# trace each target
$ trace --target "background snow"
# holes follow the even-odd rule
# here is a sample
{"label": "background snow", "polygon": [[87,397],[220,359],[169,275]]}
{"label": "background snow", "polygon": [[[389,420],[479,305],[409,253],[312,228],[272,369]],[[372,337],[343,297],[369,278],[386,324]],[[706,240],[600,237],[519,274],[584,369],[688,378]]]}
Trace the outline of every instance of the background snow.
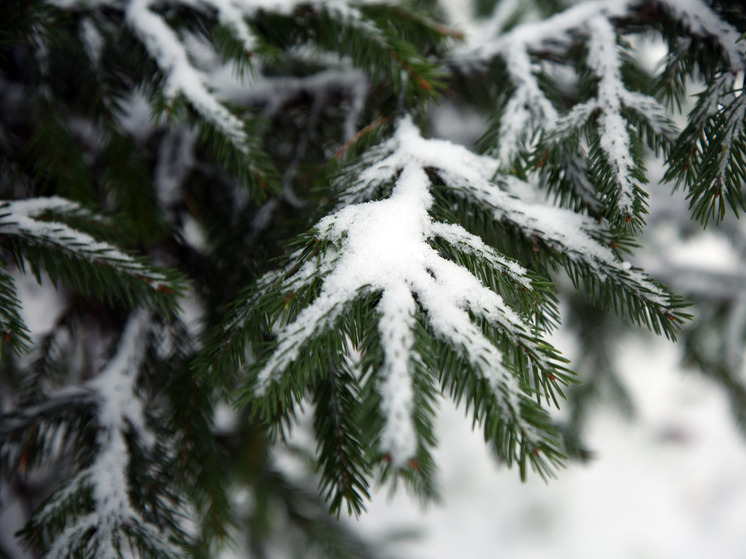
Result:
{"label": "background snow", "polygon": [[592,414],[586,441],[597,455],[588,466],[571,464],[547,485],[534,475],[523,485],[515,472],[497,466],[478,432],[472,432],[470,422],[448,402],[443,402],[439,419],[440,446],[435,455],[440,471],[443,503],[423,509],[403,491],[388,499],[385,494],[375,495],[368,513],[358,522],[363,530],[376,539],[408,529],[418,532],[421,537],[400,542],[394,549],[398,556],[416,559],[551,558],[555,559],[688,558],[716,557],[726,559],[743,557],[746,539],[746,445],[734,426],[725,396],[716,386],[677,367],[678,348],[663,340],[630,340],[619,348],[626,382],[638,407],[638,418],[633,422],[625,421],[616,412],[601,409]]}

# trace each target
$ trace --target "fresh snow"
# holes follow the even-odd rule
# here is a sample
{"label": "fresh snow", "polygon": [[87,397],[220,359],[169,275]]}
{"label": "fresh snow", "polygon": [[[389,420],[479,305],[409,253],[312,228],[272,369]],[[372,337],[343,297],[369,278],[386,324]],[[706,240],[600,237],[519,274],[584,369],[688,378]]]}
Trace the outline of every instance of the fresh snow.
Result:
{"label": "fresh snow", "polygon": [[630,151],[630,139],[625,119],[621,116],[622,100],[622,93],[625,89],[621,77],[621,66],[616,43],[616,32],[606,17],[596,16],[588,20],[589,36],[589,48],[588,65],[599,78],[598,93],[598,106],[601,110],[598,120],[599,124],[600,145],[613,169],[619,189],[619,209],[622,214],[629,216],[634,215],[635,189],[635,182],[632,176],[635,164]]}
{"label": "fresh snow", "polygon": [[46,213],[62,216],[66,215],[75,216],[85,215],[87,219],[100,219],[89,213],[76,203],[59,197],[39,197],[14,201],[0,201],[0,232],[9,235],[16,235],[40,244],[54,247],[92,262],[112,266],[129,275],[145,278],[150,286],[156,290],[167,280],[164,275],[154,272],[110,244],[98,241],[91,236],[53,219],[37,219]]}
{"label": "fresh snow", "polygon": [[[93,394],[96,402],[97,444],[98,448],[92,464],[79,471],[38,513],[40,518],[50,517],[75,494],[87,487],[91,488],[93,509],[90,513],[76,519],[75,523],[67,527],[55,538],[46,557],[50,559],[62,559],[70,556],[70,551],[79,545],[81,538],[88,536],[95,526],[96,556],[102,559],[116,559],[120,557],[118,549],[122,544],[121,531],[127,527],[148,533],[165,557],[178,556],[177,550],[171,547],[159,530],[149,525],[131,505],[127,478],[130,459],[125,434],[132,429],[140,445],[147,450],[156,442],[145,423],[142,403],[137,393],[136,384],[146,345],[144,340],[151,328],[149,315],[144,311],[137,311],[129,319],[119,341],[117,351],[98,376],[85,384],[82,389]],[[67,396],[63,393],[49,395],[51,400]]]}
{"label": "fresh snow", "polygon": [[693,34],[708,37],[716,41],[728,60],[733,71],[743,71],[746,67],[746,46],[743,41],[739,41],[741,33],[726,21],[718,16],[703,0],[660,0],[673,15],[689,28]]}
{"label": "fresh snow", "polygon": [[[459,350],[489,383],[507,421],[518,421],[530,439],[533,431],[518,416],[518,399],[521,391],[515,378],[503,364],[503,356],[470,318],[469,312],[483,318],[511,339],[532,347],[535,343],[528,337],[531,327],[499,295],[487,288],[465,268],[441,257],[428,241],[437,236],[467,253],[479,254],[527,289],[532,287],[521,266],[504,258],[461,227],[434,222],[428,212],[433,203],[426,167],[453,166],[468,174],[473,172],[467,152],[448,142],[423,139],[409,118],[400,121],[396,134],[389,143],[390,153],[364,170],[351,188],[353,198],[371,190],[369,186],[395,178],[394,188],[389,198],[353,203],[322,219],[315,227],[319,239],[331,241],[324,257],[304,263],[286,287],[296,289],[314,277],[324,277],[323,286],[317,298],[299,313],[296,319],[278,331],[278,346],[258,375],[260,393],[296,360],[308,339],[331,327],[350,302],[365,292],[381,292],[379,327],[384,356],[379,385],[384,423],[380,444],[395,466],[404,466],[417,450],[417,439],[412,421],[413,395],[410,374],[413,351],[416,305],[422,306],[427,321],[436,336]],[[494,161],[476,158],[478,164],[494,169]],[[536,351],[537,365],[545,369],[549,368]]]}
{"label": "fresh snow", "polygon": [[[226,136],[240,152],[247,153],[246,136],[243,127],[243,122],[231,113],[207,88],[205,76],[190,63],[185,47],[174,30],[165,21],[162,17],[151,10],[152,0],[131,0],[127,6],[125,14],[126,21],[143,43],[166,77],[165,93],[167,100],[172,100],[179,94],[183,95],[194,108],[204,119],[212,124]],[[220,6],[215,6],[221,15]]]}

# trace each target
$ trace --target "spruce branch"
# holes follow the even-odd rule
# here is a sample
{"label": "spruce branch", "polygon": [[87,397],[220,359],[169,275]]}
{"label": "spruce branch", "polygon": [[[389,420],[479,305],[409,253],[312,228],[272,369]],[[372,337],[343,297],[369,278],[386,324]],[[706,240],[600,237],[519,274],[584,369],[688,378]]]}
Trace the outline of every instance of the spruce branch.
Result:
{"label": "spruce branch", "polygon": [[13,278],[9,274],[3,265],[0,269],[0,336],[2,336],[2,357],[5,361],[5,350],[8,346],[18,354],[27,350],[31,341],[28,329],[20,313],[21,303],[16,292]]}
{"label": "spruce branch", "polygon": [[746,106],[741,89],[734,89],[734,76],[728,72],[719,75],[707,89],[700,94],[697,102],[689,117],[689,124],[679,138],[670,155],[664,180],[675,182],[677,187],[684,183],[687,187],[693,216],[705,226],[711,221],[718,223],[725,218],[728,205],[736,214],[746,208],[742,187],[746,172],[746,132],[743,127],[746,116]]}
{"label": "spruce branch", "polygon": [[132,305],[143,302],[162,312],[171,312],[177,307],[176,298],[182,291],[182,280],[172,272],[149,265],[143,261],[121,251],[109,243],[97,240],[87,233],[67,225],[64,221],[84,220],[91,224],[100,221],[99,217],[74,202],[57,197],[0,202],[0,235],[4,236],[17,262],[23,267],[24,261],[28,261],[40,282],[42,270],[54,280],[59,278],[71,283],[80,293],[91,292],[105,302],[123,301]]}
{"label": "spruce branch", "polygon": [[743,70],[746,66],[746,45],[740,41],[741,33],[721,17],[703,0],[655,0],[659,4],[687,29],[692,35],[714,41],[720,50],[727,70],[735,72]]}
{"label": "spruce branch", "polygon": [[[534,294],[532,301],[552,305],[522,267],[502,256],[456,224],[437,223],[428,213],[433,203],[426,167],[441,168],[441,162],[450,160],[458,148],[446,142],[423,140],[409,118],[400,122],[393,138],[363,158],[367,165],[361,175],[349,175],[339,200],[356,200],[323,219],[315,226],[312,243],[292,253],[284,269],[262,278],[254,296],[240,303],[245,315],[221,329],[224,336],[242,338],[257,309],[268,311],[272,321],[277,320],[277,335],[268,354],[252,367],[251,380],[241,394],[244,402],[253,394],[268,407],[267,419],[305,393],[305,383],[317,384],[332,373],[325,368],[327,362],[343,362],[347,349],[335,331],[348,332],[353,339],[359,339],[357,322],[351,313],[356,301],[364,300],[368,315],[377,325],[374,347],[358,347],[375,388],[381,430],[375,435],[379,451],[396,470],[410,466],[427,439],[415,426],[415,388],[412,377],[424,347],[437,342],[453,349],[460,363],[472,371],[478,384],[491,395],[485,417],[489,417],[489,436],[508,438],[495,443],[498,454],[508,462],[519,454],[532,463],[539,462],[531,452],[526,456],[516,450],[519,443],[545,449],[551,457],[558,458],[551,428],[532,397],[554,399],[570,378],[559,355],[545,342],[529,318],[539,312],[533,303],[516,310],[462,266],[441,256],[430,244],[437,239],[463,255],[480,259],[491,275],[512,289]],[[365,203],[364,199],[383,183],[394,183],[389,197]],[[462,158],[452,166],[461,173],[470,173]],[[223,357],[218,349],[209,361],[218,368]],[[414,335],[419,331],[428,332],[425,340]],[[520,356],[507,348],[520,347]],[[297,310],[288,311],[288,302]]]}
{"label": "spruce branch", "polygon": [[559,117],[558,112],[542,91],[532,69],[532,63],[525,44],[519,41],[507,43],[502,56],[506,63],[506,67],[516,89],[509,97],[498,118],[499,123],[494,132],[494,146],[490,146],[502,168],[509,171],[515,159],[521,152],[521,148],[530,149],[530,142],[541,129],[551,129]]}
{"label": "spruce branch", "polygon": [[[578,286],[584,286],[593,299],[598,298],[604,306],[669,336],[673,336],[683,319],[680,309],[682,302],[641,271],[624,262],[615,253],[613,246],[624,246],[627,241],[611,234],[608,227],[582,214],[536,202],[530,198],[535,188],[514,176],[498,174],[499,165],[492,157],[476,155],[465,148],[441,140],[425,139],[413,134],[405,138],[397,134],[388,142],[375,148],[351,166],[352,176],[360,176],[339,194],[340,203],[357,203],[378,194],[382,185],[392,178],[395,168],[411,159],[436,172],[445,188],[435,188],[451,199],[468,203],[473,210],[487,213],[495,223],[501,224],[522,237],[547,248],[546,255],[559,261],[576,281]],[[368,164],[370,170],[361,174],[359,166]],[[450,213],[450,208],[439,206],[436,211]]]}
{"label": "spruce branch", "polygon": [[[158,557],[177,558],[182,556],[181,551],[158,525],[134,508],[130,496],[131,490],[128,472],[130,465],[130,443],[149,449],[156,444],[152,434],[146,425],[142,403],[135,388],[139,370],[143,362],[147,337],[151,327],[150,319],[145,311],[138,311],[130,318],[119,341],[117,351],[99,375],[84,385],[82,395],[95,400],[96,449],[91,463],[82,468],[39,508],[24,532],[27,541],[46,550],[46,556],[52,559],[74,556],[116,559],[129,553],[136,553],[141,557]],[[25,412],[36,416],[69,395],[53,395],[49,401]],[[127,434],[134,436],[135,443],[128,442]]]}
{"label": "spruce branch", "polygon": [[[207,88],[205,77],[193,66],[181,41],[175,32],[162,17],[152,10],[152,0],[130,0],[125,11],[125,20],[144,44],[148,52],[152,55],[166,79],[164,93],[167,100],[172,100],[178,95],[183,95],[194,109],[207,121],[211,123],[240,151],[246,153],[246,135],[243,129],[243,123],[226,109]],[[242,39],[251,42],[248,31],[240,18],[235,18],[234,26],[241,30]],[[230,6],[227,2],[222,4],[223,9],[218,11],[219,17],[224,18],[226,14],[225,6]],[[233,10],[228,10],[235,17]]]}
{"label": "spruce branch", "polygon": [[661,7],[694,38],[714,41],[718,46],[728,69],[738,70],[744,67],[744,55],[746,48],[739,40],[740,34],[733,26],[722,18],[704,0],[617,0],[591,0],[571,6],[540,21],[521,23],[503,34],[501,25],[488,27],[490,33],[481,32],[468,36],[465,44],[456,51],[455,60],[460,63],[482,63],[504,54],[507,48],[517,42],[524,44],[531,52],[554,51],[565,49],[581,34],[590,20],[601,17],[610,21],[621,23],[634,16],[636,11],[643,12],[648,3]]}
{"label": "spruce branch", "polygon": [[[195,535],[193,544],[196,549],[204,549],[204,557],[214,556],[216,546],[230,541],[229,530],[236,524],[225,482],[228,465],[222,460],[216,440],[214,420],[215,404],[212,392],[200,379],[195,378],[189,366],[179,366],[166,381],[163,389],[169,402],[163,418],[173,436],[172,449],[175,453],[173,464],[183,485],[183,489],[193,506],[194,517],[199,519],[199,532]],[[176,346],[180,348],[188,347],[190,341],[179,335],[177,341],[183,342]]]}
{"label": "spruce branch", "polygon": [[[641,155],[631,132],[633,125],[646,136],[651,147],[665,150],[672,142],[677,130],[664,110],[654,98],[627,89],[622,80],[620,55],[618,51],[616,33],[608,19],[602,16],[594,16],[586,22],[589,37],[587,66],[597,80],[597,93],[595,98],[575,105],[568,113],[557,120],[555,125],[547,128],[547,134],[536,151],[542,155],[560,149],[561,142],[569,140],[579,150],[578,142],[582,134],[590,145],[588,174],[598,193],[605,217],[619,230],[626,228],[639,229],[643,223],[642,215],[646,212],[646,193],[641,186],[646,180]],[[558,156],[553,156],[549,162],[555,162]]]}
{"label": "spruce branch", "polygon": [[314,395],[316,404],[314,416],[314,429],[319,439],[319,454],[329,457],[320,463],[321,474],[320,489],[331,510],[340,511],[345,503],[349,514],[359,515],[364,508],[364,501],[370,499],[369,488],[366,480],[370,477],[370,467],[364,459],[366,452],[362,430],[357,421],[356,407],[358,403],[357,383],[351,370],[332,371],[319,383]]}
{"label": "spruce branch", "polygon": [[311,45],[340,58],[345,65],[361,69],[374,81],[387,80],[396,96],[406,91],[407,101],[412,105],[422,104],[434,98],[442,86],[443,70],[416,50],[415,45],[437,49],[445,40],[447,36],[444,30],[434,22],[422,17],[418,17],[405,7],[382,3],[307,2],[299,5],[297,9],[274,25],[285,30],[279,36],[270,35],[264,39],[271,44],[282,44],[289,37],[301,45]]}
{"label": "spruce branch", "polygon": [[[163,109],[170,111],[177,109],[173,105],[178,96],[182,96],[200,117],[201,137],[225,162],[231,171],[252,188],[252,194],[259,199],[265,196],[274,172],[271,163],[258,146],[246,120],[235,115],[207,86],[207,77],[191,63],[183,42],[161,16],[151,9],[152,0],[131,0],[125,11],[125,20],[144,45],[165,77]],[[227,1],[213,1],[205,4],[216,10],[219,22],[227,26],[249,53],[252,49],[254,41],[238,7]]]}
{"label": "spruce branch", "polygon": [[[654,151],[668,155],[677,132],[666,112],[654,98],[628,89],[622,78],[622,64],[615,27],[644,14],[645,2],[620,2],[598,1],[579,4],[540,22],[521,24],[497,37],[474,36],[457,52],[456,63],[467,64],[502,57],[517,88],[502,108],[492,138],[496,144],[491,147],[504,165],[519,152],[518,147],[539,132],[546,134],[532,159],[544,166],[550,153],[545,176],[551,176],[560,157],[552,153],[565,139],[570,139],[577,154],[583,159],[578,141],[583,136],[590,147],[587,170],[603,209],[603,215],[620,231],[626,228],[638,229],[642,226],[647,196],[642,186],[646,180],[638,143],[642,137]],[[744,66],[744,44],[738,42],[738,31],[700,0],[682,2],[655,1],[671,19],[688,33],[683,45],[674,53],[660,82],[669,100],[680,104],[686,75],[691,75],[696,67],[692,60],[704,64],[697,52],[711,41],[716,44],[725,68],[736,73]],[[549,56],[565,62],[571,50],[584,36],[587,40],[587,67],[596,80],[597,93],[594,99],[575,102],[566,115],[559,117],[540,89],[532,85],[535,81],[531,73],[525,71],[527,56]],[[732,117],[723,143],[725,152],[730,149],[732,135],[737,135],[736,114]],[[693,206],[697,217],[704,221],[714,209],[694,199]],[[739,201],[733,188],[729,188],[730,197],[724,195],[735,207]],[[724,180],[728,173],[715,171],[704,175],[716,175]],[[680,148],[670,160],[680,162],[682,153]],[[718,201],[722,215],[725,202]],[[546,123],[532,125],[543,117]],[[720,161],[729,160],[727,153]]]}
{"label": "spruce branch", "polygon": [[[546,49],[560,49],[572,43],[574,36],[579,34],[588,21],[595,17],[615,18],[622,17],[628,12],[631,2],[627,0],[593,0],[572,6],[543,20],[519,24],[507,32],[493,36],[480,34],[473,37],[468,37],[466,43],[456,51],[455,61],[463,64],[483,63],[499,56],[504,57],[508,48],[515,43],[523,44],[529,51],[537,52]],[[498,26],[493,32],[502,31]]]}
{"label": "spruce branch", "polygon": [[[209,336],[204,366],[225,379],[225,371],[249,364],[249,377],[240,392],[242,402],[265,406],[265,421],[288,413],[307,393],[307,387],[329,382],[349,356],[348,336],[360,353],[365,388],[353,390],[380,419],[362,422],[378,426],[370,437],[394,469],[404,469],[416,455],[428,459],[422,430],[429,432],[427,415],[422,416],[419,430],[412,417],[432,404],[414,405],[413,372],[440,369],[440,382],[457,401],[466,401],[502,460],[518,464],[523,474],[528,463],[543,475],[551,472],[561,456],[551,423],[537,404],[543,399],[558,404],[562,385],[571,382],[559,356],[541,337],[539,325],[550,326],[554,316],[550,287],[458,225],[433,219],[432,215],[450,215],[432,199],[431,189],[487,212],[495,221],[544,246],[595,299],[641,323],[672,337],[683,316],[679,311],[680,302],[640,271],[624,263],[609,245],[613,237],[589,217],[522,199],[517,194],[532,188],[514,177],[497,175],[499,163],[446,141],[424,139],[408,118],[398,124],[393,136],[344,166],[336,183],[338,210],[319,221],[310,235],[288,257],[285,266],[264,276],[236,302],[228,322]],[[246,356],[246,342],[260,339],[266,319],[277,335],[263,356],[261,346],[252,346],[261,357],[252,366]],[[343,495],[345,483],[327,471],[324,482]],[[335,455],[330,437],[323,438],[321,462]],[[377,326],[374,330],[359,330],[372,319]],[[365,488],[364,469],[355,481]],[[430,380],[419,388],[427,393]]]}
{"label": "spruce branch", "polygon": [[[598,79],[598,94],[591,111],[597,115],[598,129],[598,146],[603,154],[603,159],[598,159],[597,166],[603,168],[603,175],[611,175],[611,182],[597,176],[595,182],[605,186],[612,182],[613,188],[603,188],[603,198],[611,200],[612,216],[621,216],[628,222],[633,219],[637,224],[645,208],[644,197],[640,184],[645,179],[641,169],[641,162],[635,158],[632,152],[630,135],[625,121],[621,115],[622,99],[623,93],[626,89],[621,80],[620,65],[616,43],[616,33],[607,18],[597,16],[588,21],[589,32],[588,63],[591,70]],[[649,103],[655,102],[650,98]]]}

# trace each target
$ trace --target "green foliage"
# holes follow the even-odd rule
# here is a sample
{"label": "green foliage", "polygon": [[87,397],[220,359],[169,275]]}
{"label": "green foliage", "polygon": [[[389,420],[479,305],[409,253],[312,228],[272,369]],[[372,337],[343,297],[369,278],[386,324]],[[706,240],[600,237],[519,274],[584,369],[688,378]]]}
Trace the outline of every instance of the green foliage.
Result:
{"label": "green foliage", "polygon": [[2,346],[3,357],[5,357],[5,352],[9,346],[17,353],[27,350],[30,342],[29,332],[20,314],[21,302],[17,296],[12,277],[4,270],[0,270],[0,326],[4,342]]}
{"label": "green foliage", "polygon": [[316,48],[343,56],[349,56],[353,65],[362,69],[375,81],[389,80],[394,96],[406,91],[408,103],[412,105],[420,104],[431,100],[441,86],[442,72],[423,56],[438,51],[446,36],[443,29],[430,20],[399,6],[382,3],[357,6],[353,4],[345,10],[336,7],[310,4],[300,5],[291,17],[264,12],[255,24],[261,31],[260,37],[275,48],[287,49],[296,44],[313,44]]}
{"label": "green foliage", "polygon": [[746,108],[741,89],[734,89],[733,76],[729,74],[722,74],[701,94],[691,114],[687,128],[683,131],[669,157],[669,166],[665,179],[687,186],[693,217],[705,226],[711,221],[718,223],[725,218],[728,206],[737,214],[746,207],[742,189],[744,177],[744,140],[744,118]]}
{"label": "green foliage", "polygon": [[[215,557],[230,546],[260,558],[280,551],[291,557],[379,558],[382,550],[360,539],[340,517],[361,515],[377,485],[406,486],[417,498],[438,500],[437,419],[441,399],[450,398],[465,410],[499,463],[548,479],[572,459],[587,460],[592,454],[582,441],[589,406],[607,393],[629,410],[635,408],[613,367],[612,350],[625,322],[673,339],[682,335],[687,360],[726,389],[739,425],[745,424],[746,391],[737,374],[743,363],[744,323],[740,290],[699,308],[689,327],[686,301],[634,264],[646,223],[653,157],[665,160],[665,179],[686,190],[692,217],[703,225],[722,224],[746,209],[746,103],[736,78],[744,69],[744,10],[722,0],[693,9],[670,0],[630,2],[612,14],[597,3],[568,8],[554,0],[520,3],[475,1],[475,12],[490,18],[480,39],[450,27],[436,1],[258,3],[178,0],[107,2],[29,0],[0,2],[0,490],[25,484],[38,488],[22,504],[32,512],[20,537],[33,552],[52,557]],[[31,332],[18,277],[27,274],[56,291],[60,308],[44,309],[46,331]],[[438,138],[444,106],[484,120],[484,130],[448,130],[477,142],[481,155]],[[639,62],[631,32],[664,39],[668,55],[653,76]],[[546,340],[560,326],[588,339],[588,350],[572,365]],[[696,81],[704,84],[681,132],[674,124]],[[307,479],[289,475],[275,460],[284,451],[306,467]],[[312,430],[311,448],[295,447],[295,430]],[[554,419],[555,408],[569,411],[565,423]]]}
{"label": "green foliage", "polygon": [[96,216],[73,204],[56,199],[38,199],[40,206],[39,210],[18,203],[6,202],[0,205],[0,231],[6,238],[6,247],[21,271],[28,265],[40,283],[43,271],[53,281],[61,280],[80,293],[89,293],[110,304],[121,301],[131,306],[145,305],[164,313],[173,312],[176,308],[176,297],[184,290],[180,276],[174,272],[149,265],[120,251],[106,243],[99,242],[88,234],[77,231],[65,224],[64,219],[85,220],[90,224],[96,220]]}

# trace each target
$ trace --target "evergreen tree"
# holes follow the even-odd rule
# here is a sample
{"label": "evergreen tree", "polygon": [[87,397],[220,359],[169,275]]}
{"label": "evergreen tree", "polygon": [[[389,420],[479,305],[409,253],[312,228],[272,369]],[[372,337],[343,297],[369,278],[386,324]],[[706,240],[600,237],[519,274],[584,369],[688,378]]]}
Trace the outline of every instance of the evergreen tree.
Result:
{"label": "evergreen tree", "polygon": [[[679,269],[661,253],[645,270],[630,263],[647,229],[668,222],[686,234],[713,226],[733,242],[736,257],[744,259],[744,231],[734,219],[745,209],[746,142],[744,84],[746,9],[727,0],[476,1],[474,21],[459,31],[436,1],[204,0],[6,0],[0,3],[0,348],[0,507],[23,506],[26,516],[17,541],[35,555],[50,557],[211,557],[240,537],[252,556],[376,557],[378,552],[336,518],[363,512],[373,483],[406,483],[422,498],[436,498],[437,402],[446,397],[464,405],[498,460],[526,475],[552,476],[567,460],[587,458],[580,427],[590,401],[609,386],[628,402],[610,361],[609,346],[623,324],[637,325],[673,339],[682,333],[688,359],[729,391],[737,421],[746,427],[746,387],[741,379],[746,322],[743,275]],[[285,445],[301,410],[309,410],[317,451],[306,458],[319,487],[306,487],[277,465],[274,452]],[[438,136],[439,105],[475,113],[485,124],[481,138],[466,147]],[[18,290],[27,273],[56,290],[59,305],[44,312],[50,327],[32,333],[27,323],[35,301]],[[559,299],[570,309],[564,320],[589,345],[581,362],[570,364],[547,340],[561,321]],[[664,181],[685,192],[690,208],[682,212],[664,202],[645,165],[665,163]],[[645,66],[645,48],[654,38],[667,52],[656,72]],[[0,540],[0,558],[20,556],[8,538]],[[698,83],[701,90],[691,107],[687,95]],[[570,409],[564,423],[551,410]]]}

